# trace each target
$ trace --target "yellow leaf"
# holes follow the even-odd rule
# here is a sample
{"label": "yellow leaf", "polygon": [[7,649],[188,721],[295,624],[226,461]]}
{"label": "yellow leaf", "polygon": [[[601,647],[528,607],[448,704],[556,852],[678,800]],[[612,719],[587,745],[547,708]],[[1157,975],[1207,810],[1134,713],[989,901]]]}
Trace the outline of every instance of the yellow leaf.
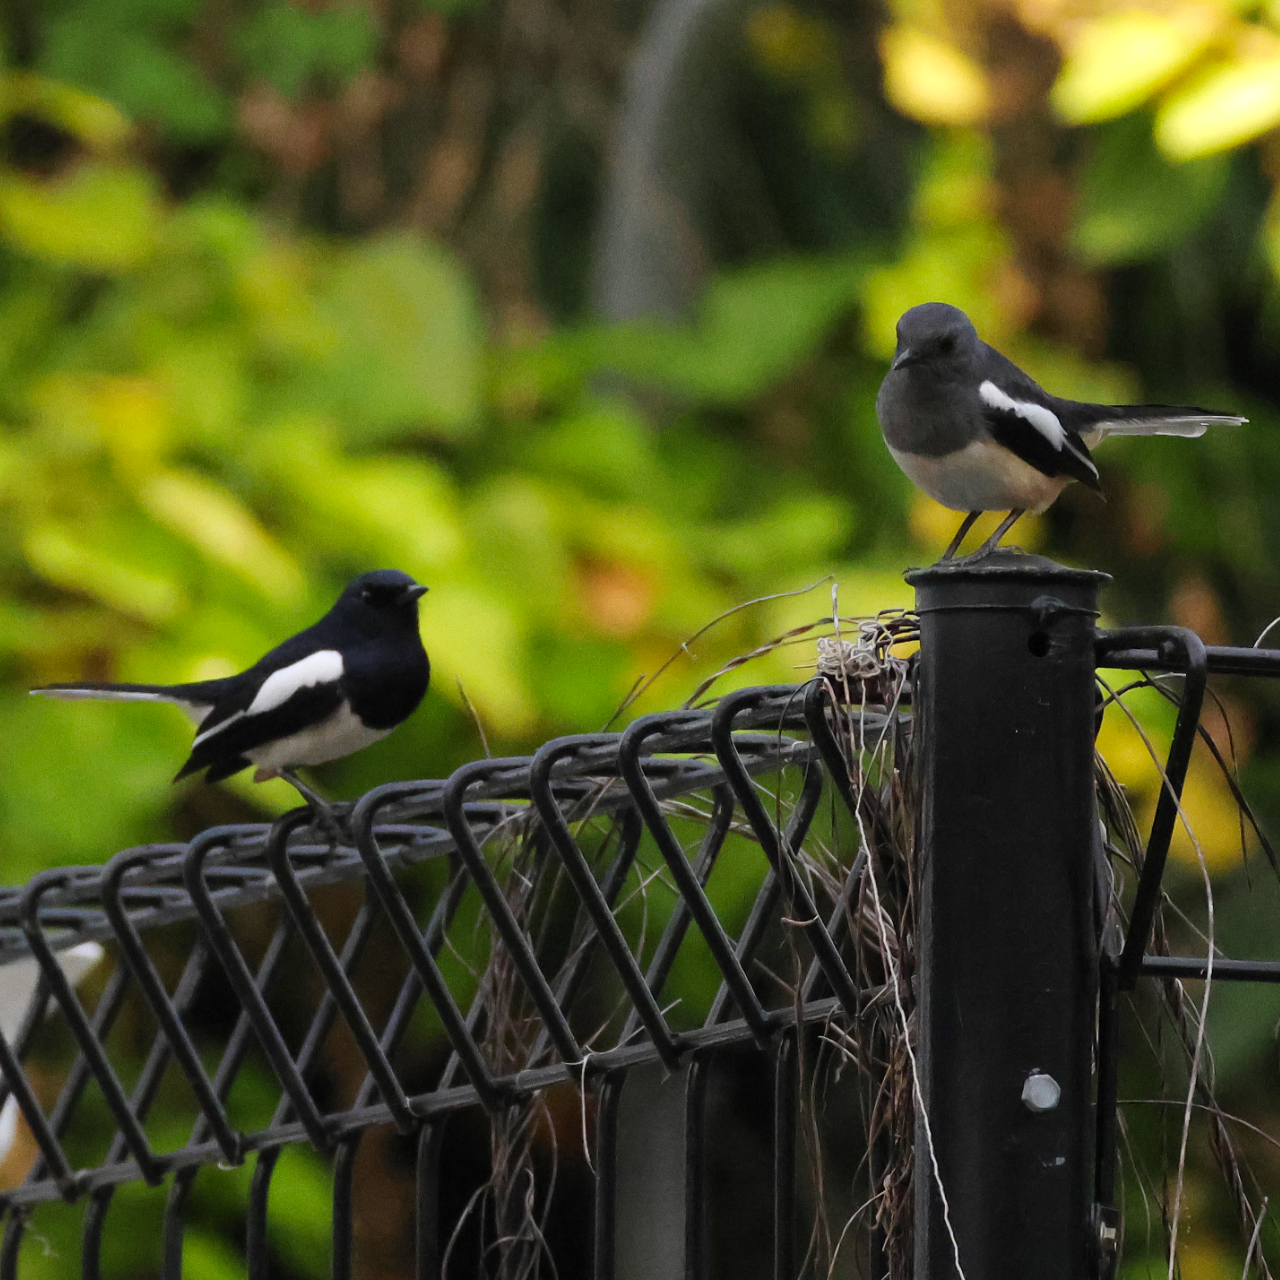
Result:
{"label": "yellow leaf", "polygon": [[94,379],[89,398],[89,408],[118,467],[127,473],[149,470],[161,456],[172,434],[173,426],[169,403],[154,383],[145,378],[109,378]]}
{"label": "yellow leaf", "polygon": [[1179,1275],[1185,1280],[1237,1280],[1240,1266],[1236,1256],[1225,1249],[1220,1241],[1209,1239],[1180,1240],[1177,1259]]}
{"label": "yellow leaf", "polygon": [[145,507],[158,521],[204,552],[211,560],[224,565],[272,597],[287,602],[299,599],[305,590],[305,577],[294,559],[262,528],[255,516],[233,496],[205,478],[188,473],[170,471],[157,474],[142,487],[139,497]]}
{"label": "yellow leaf", "polygon": [[65,526],[51,522],[31,529],[24,542],[24,553],[35,571],[54,584],[100,600],[122,611],[152,622],[168,621],[187,604],[181,588],[174,582],[141,568],[135,563],[113,554],[88,540],[78,538]]}
{"label": "yellow leaf", "polygon": [[65,442],[107,450],[120,473],[131,475],[149,472],[157,465],[174,433],[169,401],[154,381],[145,378],[63,373],[53,374],[35,385],[30,398],[43,424]]}
{"label": "yellow leaf", "polygon": [[20,112],[46,120],[74,135],[90,147],[108,149],[122,144],[133,130],[128,118],[109,102],[70,85],[29,73],[15,71],[0,76],[0,114],[6,117]]}
{"label": "yellow leaf", "polygon": [[1107,13],[1086,24],[1067,52],[1067,58],[1051,93],[1052,105],[1061,118],[1072,124],[1094,123],[1123,115],[1148,100],[1192,64],[1215,36],[1222,14],[1207,6],[1183,6],[1170,13],[1131,9]]}
{"label": "yellow leaf", "polygon": [[[1155,797],[1158,779],[1151,753],[1142,737],[1122,711],[1113,706],[1108,708],[1096,740],[1096,748],[1109,767],[1114,776],[1130,795],[1131,801],[1138,796],[1144,799]],[[1143,729],[1162,755],[1167,751],[1167,742],[1164,736],[1145,723]],[[1137,716],[1140,710],[1130,707]]]}
{"label": "yellow leaf", "polygon": [[124,270],[142,261],[151,251],[161,219],[161,206],[150,175],[139,169],[86,163],[57,181],[43,182],[8,172],[0,174],[0,230],[20,248],[36,257],[105,272]]}
{"label": "yellow leaf", "polygon": [[898,24],[885,29],[880,42],[886,96],[897,110],[926,124],[967,126],[980,123],[986,119],[991,105],[990,89],[983,69],[957,48],[915,27]]}
{"label": "yellow leaf", "polygon": [[1239,810],[1216,764],[1198,751],[1188,773],[1183,789],[1182,807],[1187,823],[1178,818],[1170,844],[1171,856],[1194,867],[1199,866],[1199,852],[1203,854],[1210,875],[1224,874],[1240,864],[1243,857]]}
{"label": "yellow leaf", "polygon": [[1158,145],[1173,160],[1187,160],[1238,146],[1280,125],[1280,52],[1266,58],[1245,62],[1219,63],[1165,100],[1156,118],[1155,135]]}

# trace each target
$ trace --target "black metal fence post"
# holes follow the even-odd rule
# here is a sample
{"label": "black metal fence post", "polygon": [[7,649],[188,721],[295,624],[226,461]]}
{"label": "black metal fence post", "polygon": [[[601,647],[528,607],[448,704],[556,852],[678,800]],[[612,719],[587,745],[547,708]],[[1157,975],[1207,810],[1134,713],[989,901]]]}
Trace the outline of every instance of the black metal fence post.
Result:
{"label": "black metal fence post", "polygon": [[1069,570],[1038,557],[1000,551],[974,566],[939,566],[910,573],[921,619],[921,651],[917,690],[922,795],[918,867],[918,1073],[923,1105],[917,1116],[915,1219],[917,1280],[1084,1280],[1090,1268],[1091,1078],[1096,961],[1092,843],[1096,826],[1092,762],[1094,730],[1094,624],[1101,573]]}

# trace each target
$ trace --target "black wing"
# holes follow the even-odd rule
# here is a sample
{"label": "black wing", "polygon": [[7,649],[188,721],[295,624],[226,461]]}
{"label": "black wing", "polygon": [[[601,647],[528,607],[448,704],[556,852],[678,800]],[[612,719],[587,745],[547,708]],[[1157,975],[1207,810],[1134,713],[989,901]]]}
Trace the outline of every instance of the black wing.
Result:
{"label": "black wing", "polygon": [[1061,447],[1025,415],[1010,409],[994,407],[981,400],[983,414],[993,439],[1035,469],[1050,477],[1068,476],[1101,493],[1099,474],[1087,447],[1080,437],[1078,425],[1058,411],[1060,405],[1075,402],[1062,402],[1051,396],[1033,379],[1000,352],[983,342],[976,365],[978,375],[984,382],[988,380],[1012,401],[1051,413],[1062,427]]}
{"label": "black wing", "polygon": [[324,682],[300,688],[284,702],[268,711],[236,718],[228,715],[224,721],[225,727],[219,728],[194,746],[190,756],[174,780],[174,782],[208,767],[210,781],[220,780],[251,763],[243,757],[245,752],[299,732],[322,721],[339,709],[343,699],[341,682]]}
{"label": "black wing", "polygon": [[1101,493],[1099,473],[1086,446],[1075,432],[1064,426],[1062,448],[1058,447],[1032,423],[1016,412],[984,405],[984,417],[993,438],[1001,445],[1044,475],[1052,477],[1068,476]]}

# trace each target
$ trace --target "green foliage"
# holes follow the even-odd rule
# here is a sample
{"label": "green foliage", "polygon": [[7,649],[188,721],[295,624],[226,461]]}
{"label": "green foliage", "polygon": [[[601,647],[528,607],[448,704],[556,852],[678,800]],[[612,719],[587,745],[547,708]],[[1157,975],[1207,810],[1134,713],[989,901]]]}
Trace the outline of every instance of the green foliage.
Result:
{"label": "green foliage", "polygon": [[324,404],[343,424],[348,440],[370,443],[414,426],[433,428],[443,435],[457,436],[476,426],[480,409],[482,332],[479,310],[469,281],[452,258],[410,237],[383,237],[357,246],[337,260],[322,301],[333,326],[348,338],[340,356],[330,362]]}
{"label": "green foliage", "polygon": [[[917,149],[909,215],[891,250],[869,232],[823,254],[785,254],[714,273],[694,314],[680,324],[576,322],[532,337],[501,337],[500,301],[482,292],[474,238],[436,239],[405,229],[416,216],[312,217],[350,175],[337,161],[293,201],[299,178],[246,124],[246,104],[269,99],[281,135],[340,117],[342,101],[396,66],[393,22],[484,6],[469,0],[401,6],[251,2],[224,11],[199,0],[61,0],[39,9],[30,68],[3,74],[0,121],[15,139],[34,121],[59,146],[0,161],[0,850],[8,883],[56,863],[89,862],[219,811],[230,799],[170,782],[190,741],[190,726],[170,709],[31,701],[30,684],[80,677],[178,681],[229,674],[320,614],[351,575],[375,566],[399,566],[431,585],[421,613],[434,681],[423,709],[385,742],[320,772],[325,789],[346,796],[395,778],[440,776],[483,751],[473,713],[496,755],[608,723],[631,688],[676,656],[622,717],[675,705],[723,662],[829,609],[831,573],[845,614],[909,603],[900,568],[941,548],[939,512],[913,493],[882,448],[872,406],[899,313],[928,297],[963,305],[984,335],[1059,392],[1081,398],[1199,400],[1246,409],[1252,424],[1198,441],[1114,441],[1098,454],[1111,505],[1069,493],[1036,532],[1054,554],[1108,567],[1115,618],[1162,620],[1200,583],[1229,638],[1247,643],[1280,606],[1280,455],[1274,379],[1259,373],[1280,335],[1280,208],[1253,153],[1225,154],[1275,123],[1275,84],[1196,17],[1113,11],[1090,16],[1068,53],[1052,104],[1086,131],[1061,135],[1076,185],[1024,203],[1008,141],[980,127],[939,128]],[[747,42],[799,96],[821,148],[838,150],[869,121],[848,112],[828,30],[782,5],[758,11]],[[313,1154],[290,1149],[276,1174],[270,1211],[281,1264],[293,1275],[324,1274],[330,1173]],[[250,1170],[201,1173],[185,1271],[218,1279],[243,1271],[233,1240]],[[1230,992],[1210,1017],[1222,1078],[1241,1083],[1265,1054],[1257,1018]],[[739,922],[760,871],[758,849],[733,839],[708,888],[727,922]],[[1258,705],[1245,778],[1275,819],[1280,810],[1275,706]],[[24,1275],[64,1275],[77,1252],[72,1211],[54,1205],[36,1217],[58,1254],[24,1251]],[[712,999],[714,972],[696,937],[672,974],[679,1019],[693,1019]],[[464,994],[487,946],[467,897],[443,968]],[[734,671],[726,685],[804,678],[813,654],[796,648]],[[288,787],[237,778],[226,788],[267,814],[295,802]],[[681,643],[725,609],[815,582],[816,591],[737,612],[685,650]],[[263,1076],[232,1098],[237,1117],[263,1117],[274,1098]],[[407,1049],[426,1052],[441,1030],[424,1004]],[[134,1275],[156,1257],[144,1259],[117,1241],[108,1272]],[[157,1220],[155,1197],[129,1190],[127,1208],[149,1227]],[[208,153],[210,173],[185,195],[183,161]],[[1266,931],[1240,929],[1228,950],[1260,955]],[[1124,284],[1108,295],[1088,269],[1118,267]],[[439,868],[414,871],[424,900],[439,892]],[[654,938],[669,907],[655,890],[647,923]],[[1105,302],[1113,305],[1112,359],[1102,360]],[[1252,11],[1227,21],[1257,37],[1265,19]],[[1220,918],[1252,919],[1233,888]],[[900,46],[937,55],[949,48],[933,36]],[[1072,341],[1034,316],[1069,316]],[[983,100],[987,73],[964,62]],[[1144,717],[1164,733],[1167,707]]]}
{"label": "green foliage", "polygon": [[267,80],[287,97],[296,98],[311,82],[331,80],[343,84],[372,63],[378,44],[371,11],[359,3],[346,3],[324,8],[309,9],[281,0],[262,6],[247,19],[239,33],[238,50],[250,75]]}
{"label": "green foliage", "polygon": [[1221,154],[1177,165],[1166,160],[1153,141],[1149,118],[1136,112],[1102,128],[1080,186],[1073,240],[1084,260],[1101,265],[1139,261],[1171,248],[1195,231],[1218,205],[1225,187],[1229,161]]}
{"label": "green foliage", "polygon": [[174,46],[187,38],[202,6],[198,0],[124,0],[108,5],[83,0],[68,7],[49,23],[40,68],[50,76],[102,95],[132,117],[160,125],[175,137],[186,142],[201,142],[226,133],[230,120],[229,100]]}
{"label": "green foliage", "polygon": [[[740,405],[774,384],[812,349],[854,297],[861,270],[853,261],[786,263],[724,279],[688,335],[648,327],[572,332],[519,354],[488,351],[473,289],[462,267],[443,249],[398,233],[344,243],[289,234],[225,197],[164,206],[144,169],[106,154],[49,182],[12,169],[0,176],[0,211],[9,237],[0,304],[7,378],[0,443],[0,563],[4,585],[0,648],[13,690],[0,715],[32,747],[0,780],[0,836],[12,877],[161,833],[186,730],[178,717],[154,709],[28,705],[22,686],[95,668],[122,678],[185,680],[234,671],[325,608],[345,578],[374,564],[398,565],[433,586],[423,614],[437,688],[427,714],[465,725],[464,695],[499,742],[602,723],[636,677],[638,652],[664,656],[700,624],[742,596],[818,575],[846,551],[853,523],[848,498],[812,493],[751,462],[743,442],[726,436],[708,455],[697,419],[672,423],[660,439],[633,410],[596,390],[595,379],[610,370],[678,392],[688,404]],[[756,640],[738,624],[705,647],[704,664]],[[443,773],[454,757],[394,762],[395,772]],[[58,793],[91,800],[62,814]],[[253,793],[270,806],[287,794],[268,787]],[[57,756],[68,764],[57,776],[40,764]]]}

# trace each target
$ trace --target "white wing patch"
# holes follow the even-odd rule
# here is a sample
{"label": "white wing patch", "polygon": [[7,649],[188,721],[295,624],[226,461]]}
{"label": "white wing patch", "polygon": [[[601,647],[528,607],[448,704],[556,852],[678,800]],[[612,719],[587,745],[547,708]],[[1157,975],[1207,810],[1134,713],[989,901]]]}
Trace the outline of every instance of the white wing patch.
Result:
{"label": "white wing patch", "polygon": [[319,651],[274,672],[264,680],[249,707],[243,711],[238,711],[196,737],[192,749],[246,716],[263,714],[280,706],[302,689],[325,683],[335,683],[343,676],[344,666],[341,654],[335,650],[328,649]]}
{"label": "white wing patch", "polygon": [[341,654],[337,650],[327,649],[318,651],[299,661],[274,672],[264,681],[247,710],[248,715],[262,714],[281,705],[301,689],[324,683],[335,683],[343,676],[344,666]]}
{"label": "white wing patch", "polygon": [[980,398],[991,408],[1013,413],[1026,421],[1033,427],[1059,451],[1063,448],[1066,441],[1066,433],[1056,415],[1045,406],[1016,400],[987,379],[979,387]]}

